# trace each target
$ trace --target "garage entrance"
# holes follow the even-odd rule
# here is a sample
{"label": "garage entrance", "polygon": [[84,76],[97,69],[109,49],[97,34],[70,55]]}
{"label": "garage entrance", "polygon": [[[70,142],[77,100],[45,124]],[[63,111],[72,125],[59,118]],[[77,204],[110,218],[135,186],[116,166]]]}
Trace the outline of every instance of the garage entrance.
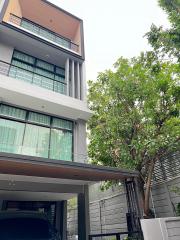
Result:
{"label": "garage entrance", "polygon": [[136,227],[140,216],[139,203],[139,198],[136,180],[139,177],[138,172],[121,169],[105,167],[79,163],[49,160],[46,161],[43,159],[31,157],[13,155],[10,158],[10,154],[0,153],[0,191],[1,207],[4,211],[12,209],[16,210],[35,211],[40,211],[46,213],[52,223],[58,230],[63,240],[67,240],[67,200],[72,198],[77,197],[78,213],[78,240],[88,240],[89,238],[93,239],[93,236],[90,236],[89,201],[89,185],[100,181],[111,180],[117,180],[126,181],[127,185],[127,192],[128,208],[132,225]]}

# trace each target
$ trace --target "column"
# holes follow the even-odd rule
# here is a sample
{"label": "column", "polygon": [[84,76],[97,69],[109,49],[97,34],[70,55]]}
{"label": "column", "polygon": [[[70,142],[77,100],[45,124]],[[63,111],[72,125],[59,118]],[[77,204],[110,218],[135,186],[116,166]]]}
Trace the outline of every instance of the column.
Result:
{"label": "column", "polygon": [[74,99],[75,95],[75,84],[74,71],[74,62],[72,59],[71,68],[71,75],[72,89],[72,96]]}
{"label": "column", "polygon": [[89,239],[90,229],[90,225],[89,208],[89,189],[88,185],[85,185],[84,188],[84,193],[82,193],[78,194],[78,240],[87,240]]}
{"label": "column", "polygon": [[2,22],[4,14],[5,14],[6,9],[8,5],[8,1],[4,0],[1,0],[0,3],[0,22]]}
{"label": "column", "polygon": [[77,97],[79,100],[81,96],[80,95],[80,66],[78,61],[77,64]]}
{"label": "column", "polygon": [[61,201],[56,203],[56,228],[60,234],[62,240],[67,240],[67,201]]}
{"label": "column", "polygon": [[69,58],[67,58],[65,66],[65,81],[66,79],[67,86],[66,93],[68,97],[69,95]]}
{"label": "column", "polygon": [[85,68],[85,64],[83,63],[81,64],[80,73],[80,82],[81,80],[80,85],[81,85],[80,88],[81,96],[81,100],[87,101],[86,100],[86,83]]}

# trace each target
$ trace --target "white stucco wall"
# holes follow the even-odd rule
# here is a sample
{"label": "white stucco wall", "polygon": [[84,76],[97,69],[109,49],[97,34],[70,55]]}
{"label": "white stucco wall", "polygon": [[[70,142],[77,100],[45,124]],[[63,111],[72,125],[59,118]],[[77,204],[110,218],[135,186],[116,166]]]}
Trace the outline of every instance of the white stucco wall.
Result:
{"label": "white stucco wall", "polygon": [[66,96],[28,83],[6,76],[0,74],[0,93],[1,101],[10,103],[16,105],[20,107],[29,108],[34,110],[67,118],[74,120],[81,119],[88,120],[91,115],[91,111],[87,108],[87,104],[83,101],[78,100],[71,97]]}
{"label": "white stucco wall", "polygon": [[0,22],[1,22],[4,14],[3,7],[4,9],[5,1],[7,0],[0,0]]}
{"label": "white stucco wall", "polygon": [[0,42],[0,60],[5,62],[10,63],[11,61],[12,56],[14,48],[12,46],[8,46],[3,43]]}
{"label": "white stucco wall", "polygon": [[149,219],[145,219],[141,220],[141,224],[144,237],[144,240],[179,240],[180,238],[180,217],[173,217],[171,218],[163,218]]}
{"label": "white stucco wall", "polygon": [[74,132],[74,161],[77,162],[86,163],[87,161],[87,146],[86,125],[86,121],[80,119],[76,121]]}

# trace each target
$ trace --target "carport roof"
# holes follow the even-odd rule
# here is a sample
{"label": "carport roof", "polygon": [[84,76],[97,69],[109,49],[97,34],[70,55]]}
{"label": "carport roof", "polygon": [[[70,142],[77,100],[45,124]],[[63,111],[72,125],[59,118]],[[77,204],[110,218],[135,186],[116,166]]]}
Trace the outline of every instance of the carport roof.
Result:
{"label": "carport roof", "polygon": [[40,158],[26,156],[14,154],[0,153],[0,174],[9,174],[29,176],[43,177],[61,179],[70,179],[88,181],[92,182],[110,180],[121,180],[134,177],[138,177],[139,173],[136,171],[127,170],[123,169],[108,167],[94,165],[82,163],[62,161]]}

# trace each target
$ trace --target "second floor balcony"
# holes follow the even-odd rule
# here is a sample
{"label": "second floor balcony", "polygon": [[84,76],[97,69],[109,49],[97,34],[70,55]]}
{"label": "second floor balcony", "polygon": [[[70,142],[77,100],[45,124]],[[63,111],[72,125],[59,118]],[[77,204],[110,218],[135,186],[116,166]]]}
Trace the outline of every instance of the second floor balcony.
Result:
{"label": "second floor balcony", "polygon": [[17,62],[15,61],[10,64],[6,62],[2,61],[0,61],[0,74],[2,74],[19,80],[44,88],[62,94],[66,95],[67,93],[67,83],[66,83],[64,78],[59,75],[56,76],[58,77],[54,77],[54,75],[50,73],[47,73],[40,69],[33,70],[33,69],[30,65],[28,68],[25,64]]}

